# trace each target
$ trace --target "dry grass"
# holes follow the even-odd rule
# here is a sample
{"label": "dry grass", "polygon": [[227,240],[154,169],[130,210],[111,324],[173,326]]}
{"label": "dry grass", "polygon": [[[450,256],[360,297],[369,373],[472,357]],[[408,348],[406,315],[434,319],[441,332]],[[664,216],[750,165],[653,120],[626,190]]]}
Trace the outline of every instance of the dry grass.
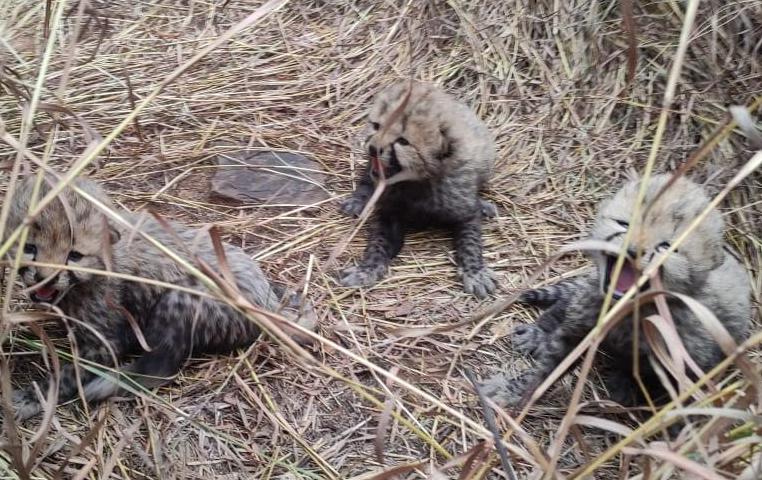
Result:
{"label": "dry grass", "polygon": [[[31,478],[341,478],[382,470],[380,455],[388,466],[411,464],[398,478],[502,478],[498,456],[477,442],[490,438],[478,402],[462,372],[468,367],[480,376],[522,364],[503,336],[515,323],[532,321],[534,312],[514,306],[491,319],[423,335],[400,335],[400,328],[456,324],[485,306],[460,292],[449,242],[443,232],[412,237],[384,282],[369,290],[339,289],[325,263],[332,249],[353,229],[353,223],[337,213],[336,202],[350,192],[364,158],[357,138],[370,97],[387,82],[410,75],[441,84],[474,106],[497,135],[500,162],[488,195],[499,207],[499,217],[485,224],[487,261],[499,274],[504,297],[522,287],[543,260],[586,232],[597,202],[623,181],[628,169],[644,170],[657,132],[663,135],[651,165],[660,172],[685,163],[729,118],[726,105],[750,105],[762,96],[762,8],[757,0],[700,2],[695,23],[684,15],[685,2],[639,2],[633,7],[637,58],[629,48],[627,28],[616,2],[536,1],[271,2],[259,22],[236,33],[229,30],[262,4],[248,1],[137,2],[0,0],[0,66],[2,131],[62,173],[74,167],[102,181],[115,200],[131,209],[149,208],[192,225],[215,224],[256,257],[275,281],[303,286],[318,309],[324,342],[312,352],[319,365],[309,366],[267,340],[236,356],[197,359],[173,385],[136,400],[111,402],[88,417],[78,405],[59,408],[37,451],[27,450]],[[759,459],[759,402],[746,375],[726,378],[747,395],[748,408],[730,386],[721,406],[745,416],[736,430],[702,416],[693,425],[711,430],[700,438],[693,433],[666,444],[653,421],[618,445],[624,425],[637,428],[637,418],[587,403],[565,439],[555,436],[569,404],[571,377],[531,412],[508,442],[518,478],[540,478],[551,451],[561,456],[547,478],[566,478],[594,468],[596,478],[671,478],[670,465],[704,465],[689,478],[736,478],[755,454]],[[324,186],[336,200],[306,208],[286,205],[229,205],[209,196],[208,184],[221,142],[304,153],[321,163],[331,179]],[[762,292],[762,215],[760,175],[756,172],[731,191],[722,204],[733,245],[743,254],[752,279],[757,323]],[[744,136],[728,127],[689,174],[718,193],[753,154]],[[692,27],[674,97],[663,116],[663,133],[657,127],[683,25]],[[13,335],[14,364],[30,370],[47,370],[33,353],[41,348],[34,336]],[[31,165],[14,143],[0,143],[0,177],[4,194],[12,169]],[[584,265],[582,257],[565,257],[539,278],[547,281]],[[361,234],[337,260],[340,267],[361,255]],[[0,454],[0,476],[15,478],[7,451]],[[34,421],[21,430],[27,448],[32,446]],[[472,473],[462,471],[464,454],[475,461]],[[513,420],[499,415],[497,425],[506,430]],[[590,384],[585,400],[604,394]],[[188,61],[208,47],[210,52],[193,63]],[[610,433],[603,419],[619,422]],[[98,156],[87,145],[105,146]]]}

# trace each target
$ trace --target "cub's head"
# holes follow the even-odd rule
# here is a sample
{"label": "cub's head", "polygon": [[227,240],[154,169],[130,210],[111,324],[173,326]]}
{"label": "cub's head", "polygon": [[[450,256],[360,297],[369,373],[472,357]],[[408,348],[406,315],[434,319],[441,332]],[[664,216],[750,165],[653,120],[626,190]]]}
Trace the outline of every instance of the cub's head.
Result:
{"label": "cub's head", "polygon": [[371,162],[371,173],[375,180],[379,177],[382,169],[385,177],[389,178],[401,172],[411,179],[426,179],[442,175],[445,167],[442,160],[451,154],[452,147],[441,114],[447,103],[452,102],[444,93],[429,85],[413,84],[411,89],[411,82],[400,82],[385,89],[378,94],[368,116],[368,123],[366,144]]}
{"label": "cub's head", "polygon": [[[653,176],[648,183],[641,212],[646,214],[645,218],[630,222],[641,184],[639,178],[626,184],[612,197],[601,204],[590,238],[611,242],[620,249],[628,229],[633,230],[627,253],[636,263],[625,261],[615,287],[615,296],[620,296],[636,282],[640,272],[670,247],[673,242],[709,204],[709,200],[702,188],[689,180],[681,177],[653,203],[657,194],[668,181],[672,175],[664,174]],[[674,252],[665,260],[660,270],[660,277],[666,290],[689,294],[704,282],[709,272],[721,265],[724,259],[723,221],[720,213],[713,209],[708,216]],[[605,293],[609,286],[616,257],[596,251],[592,256],[597,265],[602,288]]]}
{"label": "cub's head", "polygon": [[[21,246],[17,245],[9,251],[10,259],[16,259],[17,248],[23,248],[23,261],[50,264],[45,266],[25,265],[20,268],[19,274],[25,287],[35,287],[30,294],[31,301],[52,303],[58,301],[74,286],[103,278],[86,272],[61,269],[66,265],[101,270],[105,269],[105,258],[110,257],[112,245],[119,237],[119,232],[109,224],[105,215],[89,202],[68,187],[58,197],[45,207],[37,217],[31,220],[25,244]],[[10,233],[23,223],[28,213],[36,180],[35,176],[29,176],[18,185],[11,204],[6,232]],[[91,180],[77,179],[73,184],[110,207],[111,203],[102,188]],[[56,180],[47,175],[41,183],[37,200],[47,194]]]}

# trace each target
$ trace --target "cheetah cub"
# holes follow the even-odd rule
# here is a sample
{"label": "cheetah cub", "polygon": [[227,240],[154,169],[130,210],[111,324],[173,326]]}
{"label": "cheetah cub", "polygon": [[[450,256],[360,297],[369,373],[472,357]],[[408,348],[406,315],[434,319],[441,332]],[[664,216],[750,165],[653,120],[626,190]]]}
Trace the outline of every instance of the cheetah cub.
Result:
{"label": "cheetah cub", "polygon": [[[537,387],[596,324],[605,294],[610,287],[616,257],[597,252],[590,255],[596,266],[588,274],[566,280],[554,285],[525,292],[519,299],[524,303],[546,308],[535,324],[518,326],[512,334],[513,345],[519,351],[535,358],[537,367],[511,378],[499,375],[487,381],[485,391],[503,405],[516,405]],[[602,203],[590,237],[621,247],[627,230],[634,229],[627,259],[613,288],[615,298],[621,297],[637,280],[641,272],[663,252],[708,205],[709,200],[701,187],[682,177],[653,203],[654,199],[671,175],[656,175],[648,184],[644,205],[652,204],[641,223],[628,225],[641,184],[639,180],[632,180],[610,199]],[[724,243],[722,216],[714,209],[701,224],[660,267],[659,275],[665,290],[691,296],[712,311],[738,343],[746,337],[751,317],[750,286],[746,272]],[[612,400],[624,405],[633,405],[645,400],[632,372],[633,317],[628,316],[612,329],[601,345],[598,367]],[[723,359],[724,355],[710,333],[682,302],[668,296],[668,305],[678,333],[687,351],[702,370],[707,371]],[[638,350],[641,377],[652,398],[663,400],[666,393],[649,360],[653,353],[640,331]],[[653,304],[640,306],[640,319],[658,313]]]}
{"label": "cheetah cub", "polygon": [[381,175],[390,180],[376,207],[376,212],[363,259],[358,266],[345,269],[340,276],[340,283],[345,286],[369,286],[383,278],[391,261],[401,250],[406,232],[431,227],[445,227],[453,231],[457,263],[465,291],[484,298],[496,288],[493,272],[485,266],[482,254],[481,219],[497,214],[494,205],[479,198],[479,192],[491,177],[496,155],[494,141],[486,127],[470,109],[442,91],[429,85],[400,82],[380,91],[369,113],[367,145],[370,160],[356,190],[340,207],[346,215],[359,215],[373,193],[375,184]]}
{"label": "cheetah cub", "polygon": [[[160,385],[176,374],[190,354],[226,352],[251,344],[260,333],[256,325],[230,306],[207,297],[155,285],[78,270],[61,269],[51,265],[65,265],[143,278],[209,293],[197,280],[138,234],[112,222],[86,199],[68,188],[33,220],[23,252],[24,261],[48,265],[25,265],[20,268],[19,275],[33,302],[54,305],[69,319],[80,361],[78,367],[67,363],[61,370],[57,399],[64,401],[74,398],[78,391],[78,377],[86,400],[97,401],[122,392],[112,379],[95,374],[82,366],[89,364],[116,367],[147,388]],[[139,229],[195,265],[198,259],[219,270],[218,259],[208,235],[171,222],[172,234],[154,219],[123,212],[123,216]],[[226,260],[242,295],[254,304],[271,311],[278,310],[281,300],[256,263],[240,248],[224,245]],[[24,222],[30,205],[35,178],[27,177],[12,198],[7,231],[12,231]],[[41,406],[34,385],[13,393],[15,416],[21,421],[40,412]],[[74,182],[78,188],[113,208],[113,204],[99,185],[82,177]],[[40,197],[48,192],[53,179],[48,177],[42,183]],[[314,319],[310,312],[298,322],[310,328]],[[39,385],[40,391],[46,395],[49,379]],[[133,361],[127,355],[138,355]]]}

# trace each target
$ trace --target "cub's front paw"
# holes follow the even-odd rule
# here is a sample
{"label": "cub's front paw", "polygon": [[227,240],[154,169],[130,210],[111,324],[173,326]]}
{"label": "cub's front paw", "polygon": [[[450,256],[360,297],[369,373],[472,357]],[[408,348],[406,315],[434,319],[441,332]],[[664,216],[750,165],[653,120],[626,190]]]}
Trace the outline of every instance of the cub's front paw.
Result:
{"label": "cub's front paw", "polygon": [[516,377],[511,377],[506,374],[499,374],[489,378],[483,383],[479,385],[480,389],[484,395],[491,399],[497,404],[502,407],[512,407],[520,405],[527,391],[527,374],[521,374]]}
{"label": "cub's front paw", "polygon": [[384,277],[386,273],[386,268],[382,266],[359,265],[355,267],[350,267],[342,270],[339,276],[339,282],[342,286],[349,287],[353,287],[370,286],[376,283]]}
{"label": "cub's front paw", "polygon": [[482,217],[487,218],[492,218],[497,216],[497,208],[494,203],[483,199],[479,199],[479,204],[480,210]]}
{"label": "cub's front paw", "polygon": [[341,212],[348,216],[357,217],[361,214],[364,208],[368,201],[367,197],[361,195],[357,195],[353,194],[342,202],[339,207]]}
{"label": "cub's front paw", "polygon": [[512,330],[511,335],[512,342],[514,349],[523,354],[531,356],[535,356],[536,352],[544,345],[547,343],[547,333],[535,325],[528,325],[524,324],[516,327]]}
{"label": "cub's front paw", "polygon": [[483,268],[473,272],[463,272],[462,275],[463,288],[466,293],[472,294],[480,298],[484,298],[496,290],[495,274],[488,268]]}

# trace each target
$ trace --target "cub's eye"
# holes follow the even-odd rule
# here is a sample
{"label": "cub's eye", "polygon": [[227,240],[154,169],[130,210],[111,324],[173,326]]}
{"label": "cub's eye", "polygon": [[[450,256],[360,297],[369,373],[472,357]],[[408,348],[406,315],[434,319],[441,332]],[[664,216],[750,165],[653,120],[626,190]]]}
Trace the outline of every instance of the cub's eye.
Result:
{"label": "cub's eye", "polygon": [[410,145],[409,141],[405,138],[404,137],[400,137],[396,139],[396,142],[397,144],[405,146]]}
{"label": "cub's eye", "polygon": [[79,252],[75,251],[70,251],[68,255],[68,261],[78,262],[79,261],[83,258],[83,254]]}
{"label": "cub's eye", "polygon": [[616,219],[613,220],[619,225],[625,228],[627,228],[629,227],[629,223],[627,221]]}
{"label": "cub's eye", "polygon": [[24,254],[31,255],[36,255],[37,251],[37,249],[35,245],[28,243],[24,245]]}
{"label": "cub's eye", "polygon": [[655,249],[657,252],[661,252],[665,251],[670,248],[671,244],[670,242],[665,241],[658,244]]}
{"label": "cub's eye", "polygon": [[374,130],[378,130],[380,128],[380,124],[377,122],[370,122],[370,125]]}

